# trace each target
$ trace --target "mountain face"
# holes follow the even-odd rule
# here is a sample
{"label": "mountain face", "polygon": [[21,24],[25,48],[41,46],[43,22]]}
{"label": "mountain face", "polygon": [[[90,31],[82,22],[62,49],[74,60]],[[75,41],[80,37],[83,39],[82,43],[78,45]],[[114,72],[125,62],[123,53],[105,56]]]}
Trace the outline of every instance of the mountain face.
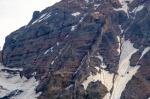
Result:
{"label": "mountain face", "polygon": [[2,51],[0,51],[0,63],[2,63]]}
{"label": "mountain face", "polygon": [[[7,36],[2,53],[2,61],[5,67],[3,67],[3,71],[0,71],[2,74],[6,71],[10,77],[2,76],[0,77],[8,78],[10,84],[11,80],[21,85],[20,90],[17,89],[17,86],[11,89],[4,97],[0,97],[0,99],[27,99],[33,99],[38,97],[38,99],[150,99],[150,0],[62,0],[62,1],[52,6],[47,8],[40,12],[39,11],[35,11],[31,20],[28,25],[24,26]],[[32,94],[35,88],[36,93],[34,97],[30,97],[25,91],[30,90]],[[17,76],[24,77],[20,80],[14,81]],[[21,95],[26,95],[26,98],[16,98]],[[29,89],[25,90],[23,86],[25,83]],[[2,90],[4,84],[0,82],[1,90]],[[29,88],[31,82],[35,86],[33,87]],[[10,94],[16,90],[18,94]],[[9,96],[8,98],[4,98],[5,96]],[[16,74],[16,75],[11,77],[10,76]]]}

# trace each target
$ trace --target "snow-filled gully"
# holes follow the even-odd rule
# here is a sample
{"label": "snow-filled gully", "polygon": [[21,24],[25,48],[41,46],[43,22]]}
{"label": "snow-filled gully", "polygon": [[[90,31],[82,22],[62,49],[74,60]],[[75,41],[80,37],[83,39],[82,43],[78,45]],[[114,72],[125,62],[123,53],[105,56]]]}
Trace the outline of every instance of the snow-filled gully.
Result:
{"label": "snow-filled gully", "polygon": [[[105,85],[105,86],[109,92],[105,95],[103,99],[120,99],[121,95],[125,88],[127,84],[132,78],[136,73],[140,67],[141,66],[133,66],[135,67],[130,66],[130,59],[132,55],[138,51],[138,49],[134,48],[132,43],[128,40],[127,40],[122,43],[122,44],[120,56],[119,64],[117,73],[109,73],[109,71],[107,71],[103,68],[96,67],[96,69],[101,71],[99,74],[99,72],[95,75],[90,74],[90,76],[81,84],[85,87],[83,88],[86,89],[89,83],[92,82],[101,81],[102,84]],[[147,53],[150,49],[149,46],[147,49],[146,47],[141,56],[142,58],[143,56],[143,55]],[[103,61],[103,57],[99,55],[100,56],[95,56],[102,61]],[[99,67],[107,67],[104,63]]]}
{"label": "snow-filled gully", "polygon": [[20,71],[22,69],[19,69],[15,68],[17,69],[5,68],[1,63],[0,66],[0,98],[6,99],[4,98],[7,97],[7,99],[37,99],[37,98],[40,94],[41,93],[36,94],[35,89],[37,86],[39,82],[37,81],[36,80],[34,77],[29,79],[27,79],[24,77],[21,78],[19,74],[20,73],[12,74],[11,74],[7,72],[2,71],[2,69],[11,70],[13,71],[16,70]]}
{"label": "snow-filled gully", "polygon": [[[120,99],[122,92],[124,91],[127,84],[137,72],[140,67],[139,65],[132,67],[134,66],[130,66],[130,59],[132,55],[138,51],[138,49],[134,48],[132,43],[129,40],[123,41],[123,39],[118,36],[117,37],[119,44],[119,46],[117,50],[120,56],[120,60],[119,61],[117,73],[109,73],[109,71],[106,71],[105,68],[107,67],[103,61],[103,57],[99,54],[98,56],[94,56],[103,62],[102,63],[100,66],[95,67],[98,71],[102,71],[97,73],[96,75],[92,75],[92,72],[90,75],[84,82],[83,80],[82,86],[83,84],[85,91],[87,88],[89,83],[92,82],[101,81],[102,84],[107,88],[108,92],[103,98],[104,99]],[[127,5],[126,1],[130,1],[129,4],[130,3],[134,0],[119,0],[119,1],[122,6],[121,8],[115,9],[113,9],[117,11],[121,10],[125,11],[129,17],[128,12],[128,4]],[[150,50],[150,47],[146,47],[148,48],[145,48],[140,57],[139,60]],[[142,9],[143,7],[142,5],[141,7],[136,9],[138,9],[138,11]],[[124,30],[122,28],[121,31],[122,34]],[[137,12],[136,10],[135,12]],[[120,27],[121,28],[121,25]],[[138,62],[137,63],[138,65]]]}

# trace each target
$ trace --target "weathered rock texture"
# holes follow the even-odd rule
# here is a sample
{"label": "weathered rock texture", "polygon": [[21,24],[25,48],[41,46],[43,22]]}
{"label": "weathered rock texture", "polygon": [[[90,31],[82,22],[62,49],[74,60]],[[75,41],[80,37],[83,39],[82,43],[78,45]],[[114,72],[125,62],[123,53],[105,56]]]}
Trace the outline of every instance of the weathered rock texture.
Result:
{"label": "weathered rock texture", "polygon": [[0,62],[2,62],[2,51],[0,51]]}
{"label": "weathered rock texture", "polygon": [[[91,75],[95,75],[102,72],[101,70],[104,70],[110,74],[118,75],[119,62],[122,51],[121,46],[123,41],[129,40],[138,51],[134,53],[131,57],[129,61],[131,66],[135,67],[140,65],[140,67],[136,73],[132,78],[127,84],[120,98],[123,99],[147,99],[150,95],[150,53],[149,49],[150,45],[150,0],[133,0],[132,2],[129,0],[122,3],[117,0],[62,0],[62,1],[52,6],[47,8],[41,12],[35,11],[32,19],[28,25],[20,28],[14,32],[7,36],[5,44],[3,50],[3,64],[8,67],[12,68],[16,67],[23,68],[23,75],[29,78],[35,76],[37,80],[40,80],[40,84],[36,90],[37,92],[42,91],[42,93],[39,99],[102,99],[109,92],[111,93],[114,89],[108,90],[106,85],[100,81],[93,81],[89,83],[86,89],[84,87],[82,83]],[[128,5],[128,13],[123,10],[119,9],[125,5]],[[148,49],[145,54],[141,57],[143,50],[147,48]]]}

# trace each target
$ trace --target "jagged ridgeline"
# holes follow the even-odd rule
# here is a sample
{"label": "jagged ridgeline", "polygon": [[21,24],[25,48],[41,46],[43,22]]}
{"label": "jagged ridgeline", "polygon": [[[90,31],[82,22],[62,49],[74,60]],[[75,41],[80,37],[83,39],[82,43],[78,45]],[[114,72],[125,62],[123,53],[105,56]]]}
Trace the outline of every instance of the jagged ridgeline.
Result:
{"label": "jagged ridgeline", "polygon": [[[0,82],[0,91],[3,90],[0,94],[0,99],[73,99],[149,99],[150,95],[150,0],[63,0],[58,3],[41,11],[35,11],[31,20],[28,25],[24,26],[7,36],[2,53],[3,66],[1,66],[0,77],[4,83]],[[15,87],[8,86],[11,85]]]}

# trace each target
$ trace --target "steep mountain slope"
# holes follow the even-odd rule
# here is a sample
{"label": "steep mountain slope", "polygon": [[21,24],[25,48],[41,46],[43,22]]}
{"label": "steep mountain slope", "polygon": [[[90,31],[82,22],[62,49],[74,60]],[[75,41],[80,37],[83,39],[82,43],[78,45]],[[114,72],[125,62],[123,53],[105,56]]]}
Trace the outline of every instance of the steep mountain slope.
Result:
{"label": "steep mountain slope", "polygon": [[35,11],[32,19],[28,25],[23,27],[7,36],[2,54],[3,64],[7,67],[12,68],[21,68],[22,70],[19,74],[28,78],[29,80],[35,77],[39,82],[38,86],[36,86],[36,92],[42,92],[38,98],[39,99],[148,99],[150,96],[150,29],[150,0],[62,0],[62,1],[52,6],[47,8],[41,12]]}
{"label": "steep mountain slope", "polygon": [[0,51],[0,62],[2,62],[2,51]]}

